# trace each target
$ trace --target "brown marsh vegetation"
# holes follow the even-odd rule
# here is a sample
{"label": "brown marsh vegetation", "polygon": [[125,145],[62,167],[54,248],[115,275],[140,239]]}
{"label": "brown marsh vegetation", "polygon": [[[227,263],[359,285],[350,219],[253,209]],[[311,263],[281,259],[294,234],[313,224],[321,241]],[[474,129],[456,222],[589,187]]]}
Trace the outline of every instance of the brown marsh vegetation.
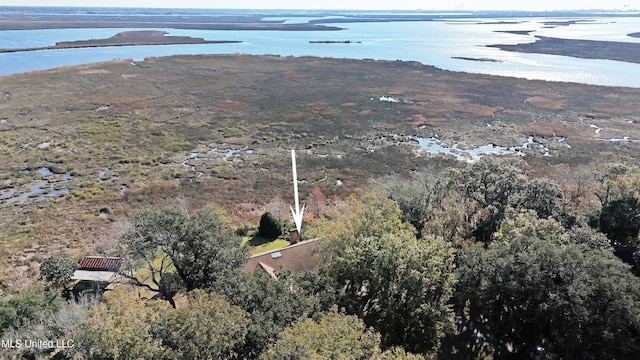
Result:
{"label": "brown marsh vegetation", "polygon": [[302,200],[317,187],[329,198],[340,198],[368,186],[371,180],[387,176],[408,176],[411,172],[460,164],[453,157],[419,152],[417,137],[440,139],[445,145],[463,148],[492,144],[508,147],[520,146],[533,136],[531,146],[521,152],[535,174],[568,173],[581,167],[621,158],[636,158],[640,149],[640,89],[588,86],[447,72],[413,62],[393,62],[262,56],[227,55],[223,56],[180,56],[147,59],[143,62],[117,61],[0,77],[0,280],[5,288],[21,283],[23,276],[37,277],[37,263],[49,253],[63,249],[76,255],[95,252],[113,240],[111,221],[127,217],[133,210],[150,203],[160,206],[181,201],[195,210],[211,202],[225,208],[232,222],[255,221],[267,206],[277,206],[292,202],[289,149],[297,149],[299,186]]}

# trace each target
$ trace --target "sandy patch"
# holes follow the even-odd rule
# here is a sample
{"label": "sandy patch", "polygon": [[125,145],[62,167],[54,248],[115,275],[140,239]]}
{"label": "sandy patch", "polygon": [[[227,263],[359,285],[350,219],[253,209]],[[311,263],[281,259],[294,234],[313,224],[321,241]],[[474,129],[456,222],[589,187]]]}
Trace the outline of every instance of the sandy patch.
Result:
{"label": "sandy patch", "polygon": [[319,113],[324,116],[337,116],[341,114],[341,112],[337,109],[331,108],[327,108],[329,109],[324,109]]}
{"label": "sandy patch", "polygon": [[537,108],[548,110],[562,110],[566,104],[563,98],[551,98],[544,96],[534,96],[526,99],[526,103]]}
{"label": "sandy patch", "polygon": [[471,105],[462,108],[461,111],[467,112],[477,116],[484,117],[493,117],[496,112],[503,109],[499,108],[497,108],[481,105]]}
{"label": "sandy patch", "polygon": [[387,94],[392,95],[397,95],[395,96],[401,95],[407,92],[409,88],[405,87],[395,86],[386,91]]}

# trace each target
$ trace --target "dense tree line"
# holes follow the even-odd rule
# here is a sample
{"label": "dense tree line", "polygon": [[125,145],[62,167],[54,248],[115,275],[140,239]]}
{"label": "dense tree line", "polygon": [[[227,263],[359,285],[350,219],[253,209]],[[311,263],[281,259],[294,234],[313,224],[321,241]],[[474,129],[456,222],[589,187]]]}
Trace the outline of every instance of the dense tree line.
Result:
{"label": "dense tree line", "polygon": [[[479,162],[451,170],[421,173],[411,180],[394,181],[382,191],[354,196],[324,211],[324,216],[305,226],[308,237],[323,237],[321,250],[326,265],[315,271],[294,274],[280,268],[275,279],[264,273],[253,275],[241,270],[249,252],[216,209],[206,208],[190,214],[177,207],[145,208],[132,215],[121,229],[117,252],[128,261],[123,273],[129,283],[105,294],[66,301],[62,297],[70,272],[69,260],[58,254],[48,258],[41,268],[42,278],[50,284],[0,301],[0,332],[12,338],[33,336],[76,340],[76,346],[56,353],[59,358],[98,359],[414,359],[424,358],[563,359],[637,359],[640,355],[640,281],[630,265],[616,257],[619,247],[637,249],[640,226],[640,171],[633,166],[615,164],[569,183],[558,184],[549,179],[528,176],[524,163],[486,158]],[[45,355],[33,349],[4,350],[1,355],[36,358]]]}

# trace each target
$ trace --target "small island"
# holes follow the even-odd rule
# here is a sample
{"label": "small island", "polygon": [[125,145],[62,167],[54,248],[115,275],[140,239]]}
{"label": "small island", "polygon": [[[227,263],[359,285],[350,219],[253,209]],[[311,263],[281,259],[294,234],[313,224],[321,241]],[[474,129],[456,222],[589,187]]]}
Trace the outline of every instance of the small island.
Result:
{"label": "small island", "polygon": [[503,61],[487,58],[478,58],[466,57],[454,56],[456,57],[452,57],[452,59],[465,60],[469,61],[488,62],[493,62],[498,63]]}
{"label": "small island", "polygon": [[494,47],[503,50],[520,52],[558,55],[589,59],[593,59],[612,60],[635,63],[640,63],[640,43],[631,43],[607,41],[600,41],[569,39],[553,38],[549,37],[537,36],[537,42],[512,45],[497,44],[499,45],[486,45],[489,47]]}
{"label": "small island", "polygon": [[493,32],[500,33],[505,33],[519,35],[529,35],[536,30],[497,30]]}
{"label": "small island", "polygon": [[311,44],[359,44],[362,42],[361,41],[341,40],[332,40],[316,41],[312,41],[314,40],[308,42]]}
{"label": "small island", "polygon": [[241,41],[235,41],[219,40],[213,41],[185,36],[166,36],[167,32],[154,30],[145,30],[143,31],[128,31],[119,33],[109,38],[103,39],[96,39],[66,42],[57,42],[54,46],[26,48],[0,49],[0,53],[60,49],[100,47],[125,46],[152,45],[167,45],[190,44],[211,44],[234,43],[241,43]]}

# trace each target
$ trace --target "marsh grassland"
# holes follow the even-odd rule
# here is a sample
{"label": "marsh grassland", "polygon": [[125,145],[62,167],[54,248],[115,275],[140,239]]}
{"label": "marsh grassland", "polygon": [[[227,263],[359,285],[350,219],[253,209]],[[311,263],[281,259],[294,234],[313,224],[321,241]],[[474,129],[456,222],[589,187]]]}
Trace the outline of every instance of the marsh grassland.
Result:
{"label": "marsh grassland", "polygon": [[490,156],[523,156],[534,175],[564,174],[618,159],[636,158],[640,151],[640,89],[602,87],[505,78],[448,72],[417,63],[264,56],[223,55],[150,58],[141,62],[117,61],[0,77],[0,279],[4,287],[12,287],[26,277],[37,277],[38,262],[52,252],[63,250],[78,255],[97,252],[115,240],[113,222],[124,218],[143,205],[181,202],[194,210],[212,202],[226,209],[230,222],[255,221],[266,208],[285,208],[292,200],[289,149],[297,149],[301,197],[305,198],[316,186],[329,198],[340,198],[370,186],[372,180],[390,176],[404,176],[427,169],[434,171],[463,163],[452,156],[433,154],[419,148],[418,139],[437,139],[440,145],[464,150],[482,146],[521,147],[510,154]]}

